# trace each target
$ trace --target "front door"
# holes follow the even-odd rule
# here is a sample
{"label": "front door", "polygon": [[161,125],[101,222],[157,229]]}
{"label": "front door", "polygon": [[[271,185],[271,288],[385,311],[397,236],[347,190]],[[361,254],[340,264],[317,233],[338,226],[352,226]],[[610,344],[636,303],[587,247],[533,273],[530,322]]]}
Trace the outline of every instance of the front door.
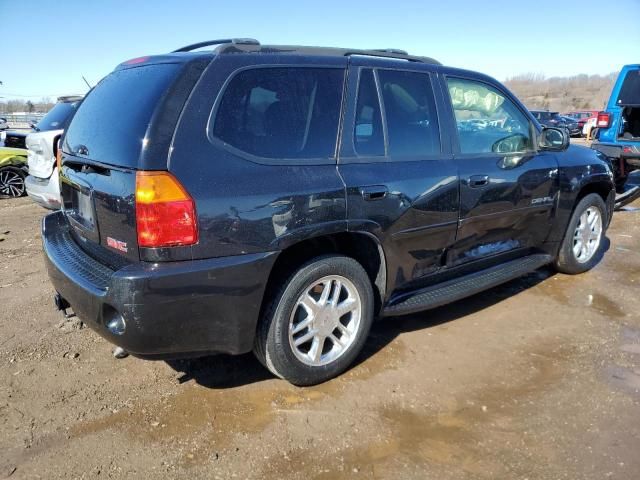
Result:
{"label": "front door", "polygon": [[448,256],[449,267],[501,254],[524,255],[539,245],[546,239],[558,193],[558,165],[554,152],[538,152],[536,148],[535,130],[529,118],[507,92],[483,81],[447,76],[444,80],[458,133],[455,160],[460,178],[460,220],[455,244]]}

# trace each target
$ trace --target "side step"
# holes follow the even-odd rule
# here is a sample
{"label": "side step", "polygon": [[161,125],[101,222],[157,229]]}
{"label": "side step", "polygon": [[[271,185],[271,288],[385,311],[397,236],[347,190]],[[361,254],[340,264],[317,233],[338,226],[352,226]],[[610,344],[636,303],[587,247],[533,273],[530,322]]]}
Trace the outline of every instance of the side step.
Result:
{"label": "side step", "polygon": [[404,315],[444,305],[475,294],[526,274],[552,262],[554,257],[544,254],[536,254],[517,259],[476,272],[413,292],[392,300],[391,304],[385,307],[383,311],[384,316]]}
{"label": "side step", "polygon": [[615,210],[618,210],[637,199],[640,198],[640,188],[639,184],[634,186],[628,186],[623,193],[616,195],[614,207]]}

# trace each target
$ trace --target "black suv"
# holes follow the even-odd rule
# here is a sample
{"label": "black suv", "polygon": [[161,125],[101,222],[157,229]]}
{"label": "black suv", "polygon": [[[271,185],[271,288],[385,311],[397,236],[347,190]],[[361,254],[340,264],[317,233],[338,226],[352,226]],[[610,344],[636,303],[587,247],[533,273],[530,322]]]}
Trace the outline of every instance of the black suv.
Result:
{"label": "black suv", "polygon": [[[437,61],[396,50],[366,50],[260,45],[256,40],[242,39],[199,43],[165,55],[137,58],[120,65],[87,95],[66,132],[59,158],[63,209],[43,219],[44,249],[59,308],[71,308],[101,335],[138,357],[159,358],[253,351],[272,373],[300,386],[322,382],[344,371],[361,351],[374,317],[408,314],[452,302],[550,264],[564,273],[581,273],[593,267],[604,251],[604,234],[611,218],[614,188],[610,164],[597,151],[569,145],[565,130],[541,128],[524,106],[501,84],[483,74],[441,66]],[[193,51],[209,45],[217,45],[213,51]]]}

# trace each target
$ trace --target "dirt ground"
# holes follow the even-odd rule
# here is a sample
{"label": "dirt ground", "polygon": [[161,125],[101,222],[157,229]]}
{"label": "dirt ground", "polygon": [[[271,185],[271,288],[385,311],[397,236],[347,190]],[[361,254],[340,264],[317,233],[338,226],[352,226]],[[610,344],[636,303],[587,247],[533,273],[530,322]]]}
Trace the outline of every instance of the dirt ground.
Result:
{"label": "dirt ground", "polygon": [[112,358],[110,345],[77,320],[65,320],[55,311],[41,253],[39,223],[45,211],[25,199],[0,201],[0,478],[198,478],[217,479],[244,478],[341,479],[346,478],[439,479],[639,479],[640,471],[640,202],[616,215],[608,234],[608,253],[592,272],[574,277],[557,274],[548,269],[443,308],[413,316],[376,322],[367,348],[355,367],[339,378],[314,388],[297,388],[273,377],[250,355],[235,357],[222,356],[172,363]]}

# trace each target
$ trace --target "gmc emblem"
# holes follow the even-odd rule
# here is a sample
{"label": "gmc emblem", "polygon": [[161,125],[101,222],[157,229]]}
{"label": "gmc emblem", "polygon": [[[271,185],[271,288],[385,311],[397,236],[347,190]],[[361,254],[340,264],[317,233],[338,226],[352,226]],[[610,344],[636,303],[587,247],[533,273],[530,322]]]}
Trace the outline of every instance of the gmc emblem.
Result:
{"label": "gmc emblem", "polygon": [[127,247],[127,243],[122,241],[117,240],[111,237],[107,237],[107,245],[110,247],[115,249],[126,253],[128,251]]}

